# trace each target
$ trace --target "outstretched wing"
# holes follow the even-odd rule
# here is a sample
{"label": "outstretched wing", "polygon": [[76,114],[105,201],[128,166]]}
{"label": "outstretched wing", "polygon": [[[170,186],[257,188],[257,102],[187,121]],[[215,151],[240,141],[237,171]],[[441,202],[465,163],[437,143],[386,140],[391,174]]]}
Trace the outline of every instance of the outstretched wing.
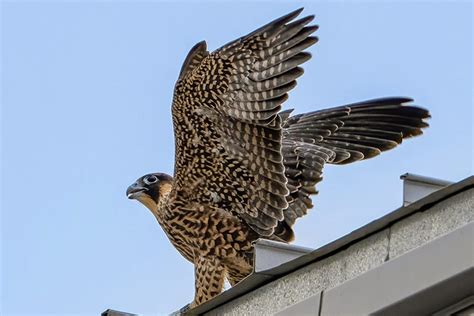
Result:
{"label": "outstretched wing", "polygon": [[172,110],[176,142],[175,181],[171,197],[173,202],[195,209],[199,206],[217,206],[221,209],[229,210],[244,221],[257,232],[265,236],[270,236],[278,222],[283,220],[283,210],[289,206],[286,200],[288,192],[281,148],[282,131],[279,113],[282,104],[288,97],[288,92],[296,86],[296,79],[304,73],[299,66],[310,58],[310,54],[302,51],[316,42],[318,38],[310,36],[318,27],[306,25],[314,18],[310,16],[293,21],[303,9],[300,9],[276,20],[212,53],[207,53],[205,41],[197,44],[191,51],[186,59],[176,86]]}
{"label": "outstretched wing", "polygon": [[291,227],[294,223],[296,218],[303,216],[312,205],[310,195],[317,193],[315,185],[322,180],[322,171],[324,164],[346,164],[376,156],[382,152],[393,148],[400,144],[403,139],[422,134],[422,128],[429,126],[424,120],[430,117],[429,112],[422,108],[406,104],[413,100],[406,98],[382,98],[348,105],[289,117],[290,111],[280,113],[284,119],[283,140],[282,150],[290,194],[288,198],[289,208],[284,212],[285,222]]}

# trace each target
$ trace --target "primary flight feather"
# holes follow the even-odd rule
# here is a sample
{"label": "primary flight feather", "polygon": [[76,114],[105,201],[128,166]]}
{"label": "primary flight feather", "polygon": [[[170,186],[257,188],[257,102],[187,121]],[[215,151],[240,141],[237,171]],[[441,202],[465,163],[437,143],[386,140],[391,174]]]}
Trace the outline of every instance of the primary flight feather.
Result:
{"label": "primary flight feather", "polygon": [[318,41],[313,35],[318,26],[308,26],[314,16],[294,20],[302,12],[300,8],[211,53],[207,51],[205,42],[198,43],[190,51],[183,65],[175,88],[172,109],[175,139],[175,168],[173,177],[162,173],[154,173],[143,176],[128,188],[127,196],[143,203],[155,216],[171,242],[181,254],[195,266],[195,296],[192,306],[198,305],[220,294],[226,277],[233,286],[251,273],[253,264],[253,242],[259,238],[290,242],[294,237],[291,226],[312,207],[311,195],[317,193],[315,186],[321,179],[324,164],[345,164],[373,157],[400,144],[403,139],[421,134],[429,114],[427,110],[409,104],[411,99],[394,97],[372,100],[325,110],[291,116],[291,111],[281,111],[282,104],[288,97],[288,92],[296,86],[296,79],[303,74],[302,64],[311,58],[306,49]]}

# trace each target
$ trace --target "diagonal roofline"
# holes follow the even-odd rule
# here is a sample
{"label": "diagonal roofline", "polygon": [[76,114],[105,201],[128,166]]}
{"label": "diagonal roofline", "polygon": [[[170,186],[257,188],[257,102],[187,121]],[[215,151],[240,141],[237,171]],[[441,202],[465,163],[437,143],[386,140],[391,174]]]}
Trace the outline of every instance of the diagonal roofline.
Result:
{"label": "diagonal roofline", "polygon": [[409,205],[400,207],[384,216],[369,223],[336,240],[297,258],[270,269],[262,271],[255,272],[238,284],[207,302],[199,306],[188,311],[186,315],[202,314],[241,296],[259,287],[293,272],[298,269],[331,256],[370,236],[379,232],[387,228],[397,222],[418,212],[421,212],[440,202],[469,189],[474,187],[474,176],[470,176],[459,182],[452,184],[429,195]]}

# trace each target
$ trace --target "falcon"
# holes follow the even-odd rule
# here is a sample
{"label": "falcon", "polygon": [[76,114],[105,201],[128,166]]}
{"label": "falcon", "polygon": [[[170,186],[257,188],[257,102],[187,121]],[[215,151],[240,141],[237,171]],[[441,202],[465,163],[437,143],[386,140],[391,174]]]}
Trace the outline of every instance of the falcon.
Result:
{"label": "falcon", "polygon": [[298,9],[210,53],[204,41],[195,45],[187,55],[175,86],[172,110],[175,140],[175,164],[173,176],[162,173],[151,173],[141,177],[126,190],[128,198],[138,200],[151,211],[173,245],[195,268],[195,295],[191,308],[203,303],[221,293],[225,279],[233,286],[250,274],[253,266],[253,244],[259,237],[289,243],[295,238],[292,227],[296,219],[305,215],[312,206],[311,196],[317,193],[315,185],[322,180],[323,166],[327,164],[342,165],[374,157],[399,145],[403,139],[422,134],[422,129],[429,125],[424,121],[430,117],[427,110],[410,104],[411,98],[393,97],[377,99],[292,116],[291,110],[282,111],[282,104],[288,99],[288,92],[296,86],[296,79],[304,73],[300,66],[312,56],[305,50],[317,42],[318,38],[312,35],[319,27],[307,25],[315,18],[311,16],[296,19],[303,9]]}

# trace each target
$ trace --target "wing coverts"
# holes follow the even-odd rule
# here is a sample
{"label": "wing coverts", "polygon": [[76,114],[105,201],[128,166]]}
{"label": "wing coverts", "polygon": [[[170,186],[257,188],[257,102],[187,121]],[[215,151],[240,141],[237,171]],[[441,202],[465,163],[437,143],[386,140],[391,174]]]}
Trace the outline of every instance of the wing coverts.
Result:
{"label": "wing coverts", "polygon": [[[209,195],[216,195],[225,200],[230,192],[239,192],[232,201],[228,201],[227,208],[262,236],[272,236],[279,222],[284,221],[284,210],[288,208],[287,197],[289,193],[282,152],[282,121],[279,115],[282,103],[288,98],[288,92],[296,86],[296,79],[303,74],[303,69],[298,67],[312,56],[305,49],[317,42],[317,38],[310,35],[317,30],[317,26],[307,26],[314,16],[294,20],[301,10],[297,10],[260,28],[250,34],[228,44],[210,54],[205,51],[205,42],[198,43],[188,55],[175,90],[173,106],[173,116],[175,128],[177,161],[175,167],[175,176],[177,188],[189,186],[193,181],[199,182],[200,194],[197,190],[190,196],[201,204],[209,202]],[[207,170],[209,165],[216,166],[214,170]],[[174,194],[177,199],[186,194]],[[198,140],[192,144],[189,138]]]}

